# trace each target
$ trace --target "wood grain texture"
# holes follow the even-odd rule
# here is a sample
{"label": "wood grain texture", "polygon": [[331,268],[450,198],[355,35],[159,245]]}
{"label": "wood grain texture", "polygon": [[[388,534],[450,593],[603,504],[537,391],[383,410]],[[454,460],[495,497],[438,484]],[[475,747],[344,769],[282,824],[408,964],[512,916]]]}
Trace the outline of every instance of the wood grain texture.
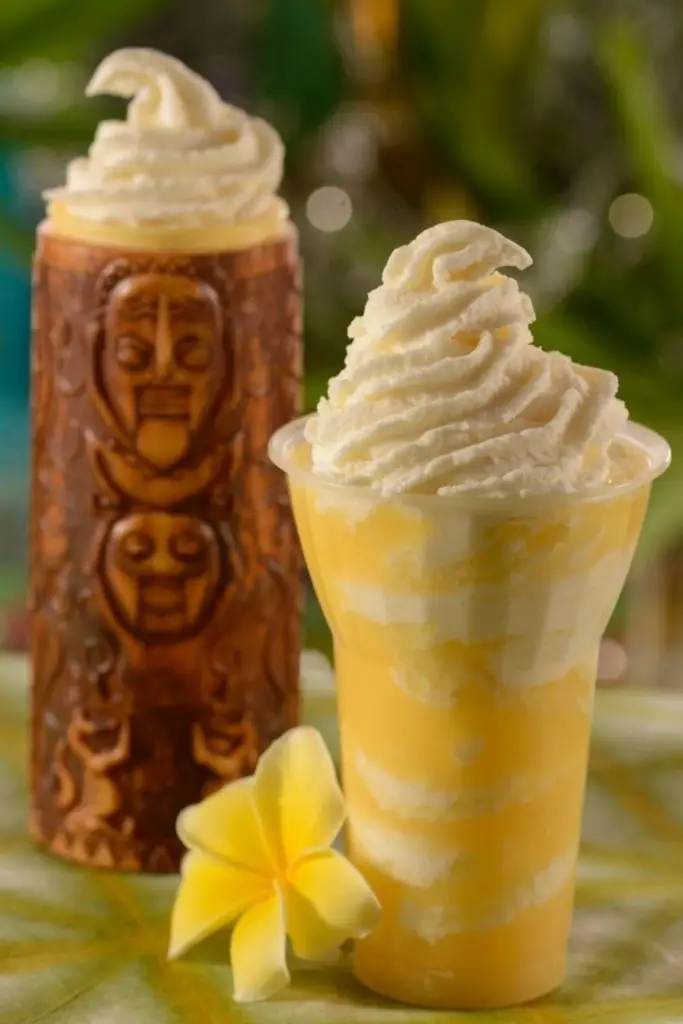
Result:
{"label": "wood grain texture", "polygon": [[41,234],[34,262],[31,560],[32,750],[32,832],[58,854],[89,864],[134,870],[173,871],[182,852],[174,831],[177,812],[223,783],[252,771],[260,752],[296,721],[302,566],[284,478],[267,460],[269,435],[299,411],[301,366],[299,261],[292,238],[231,254],[161,255],[91,246]]}

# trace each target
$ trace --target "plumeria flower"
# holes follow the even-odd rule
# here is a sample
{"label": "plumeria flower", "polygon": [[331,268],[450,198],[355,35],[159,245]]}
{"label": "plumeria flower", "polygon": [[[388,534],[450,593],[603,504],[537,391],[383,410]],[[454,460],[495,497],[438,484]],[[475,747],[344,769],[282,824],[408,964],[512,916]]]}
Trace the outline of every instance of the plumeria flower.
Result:
{"label": "plumeria flower", "polygon": [[232,924],[231,957],[235,1000],[243,1002],[266,998],[289,984],[285,942],[288,934],[295,954],[304,960],[325,960],[349,938],[361,938],[377,925],[380,905],[363,877],[341,853],[329,848],[346,820],[344,801],[330,756],[318,731],[305,725],[287,732],[262,755],[253,776],[233,782],[180,814],[177,826],[179,836],[189,851],[182,865],[180,886],[172,914],[169,957],[174,959],[211,934]]}

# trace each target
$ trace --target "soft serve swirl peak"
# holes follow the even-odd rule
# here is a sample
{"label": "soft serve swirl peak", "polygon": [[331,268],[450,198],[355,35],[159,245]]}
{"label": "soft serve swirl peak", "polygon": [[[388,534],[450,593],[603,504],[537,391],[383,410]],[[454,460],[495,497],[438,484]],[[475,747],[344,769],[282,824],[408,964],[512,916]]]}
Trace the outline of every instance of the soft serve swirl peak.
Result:
{"label": "soft serve swirl peak", "polygon": [[404,493],[515,495],[583,491],[608,482],[612,468],[612,443],[627,421],[626,408],[616,397],[618,381],[612,373],[575,364],[566,356],[535,347],[529,327],[535,318],[532,303],[514,280],[500,272],[501,266],[524,270],[532,263],[527,252],[495,231],[465,220],[436,225],[390,255],[379,287],[370,293],[362,316],[351,322],[345,368],[331,382],[306,430],[315,474],[337,484],[368,486],[387,496]]}
{"label": "soft serve swirl peak", "polygon": [[63,207],[70,215],[91,221],[131,224],[170,222],[180,227],[215,222],[230,224],[266,218],[285,219],[288,208],[276,195],[282,176],[284,147],[278,134],[267,123],[224,103],[210,84],[173,57],[152,50],[131,48],[113,52],[99,65],[86,89],[86,95],[112,94],[130,99],[126,121],[106,120],[99,125],[87,157],[75,159],[68,165],[66,186],[46,192],[52,211]]}

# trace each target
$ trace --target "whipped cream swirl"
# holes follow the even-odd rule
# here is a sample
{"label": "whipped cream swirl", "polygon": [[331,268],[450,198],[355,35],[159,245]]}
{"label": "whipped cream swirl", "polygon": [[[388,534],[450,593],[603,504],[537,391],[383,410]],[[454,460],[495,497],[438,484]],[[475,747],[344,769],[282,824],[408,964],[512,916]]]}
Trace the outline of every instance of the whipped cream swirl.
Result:
{"label": "whipped cream swirl", "polygon": [[499,272],[502,266],[523,270],[533,262],[526,251],[493,230],[464,220],[435,225],[392,254],[383,272],[382,285],[370,293],[362,316],[352,321],[344,370],[330,382],[328,392],[305,429],[315,473],[331,482],[372,487],[384,495],[407,493],[449,494],[467,492],[496,496],[570,492],[598,487],[610,479],[612,443],[628,419],[624,404],[615,397],[619,381],[612,373],[575,364],[566,356],[534,347],[529,326],[534,320],[533,305],[514,280]]}
{"label": "whipped cream swirl", "polygon": [[230,224],[264,218],[285,219],[288,207],[276,195],[282,176],[284,149],[278,133],[265,122],[224,103],[211,85],[176,59],[152,50],[132,48],[115,51],[100,64],[85,91],[88,97],[105,93],[131,98],[125,121],[103,121],[98,127],[87,157],[75,159],[68,165],[66,186],[46,192],[49,202],[62,205],[70,214],[93,221],[132,224],[169,221],[180,226],[217,222]]}

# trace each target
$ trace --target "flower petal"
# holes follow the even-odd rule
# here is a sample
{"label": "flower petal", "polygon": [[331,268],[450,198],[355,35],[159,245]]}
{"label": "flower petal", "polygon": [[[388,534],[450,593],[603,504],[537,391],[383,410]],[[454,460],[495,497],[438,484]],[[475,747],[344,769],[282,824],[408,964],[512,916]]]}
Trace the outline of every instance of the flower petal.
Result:
{"label": "flower petal", "polygon": [[313,960],[327,959],[331,951],[350,938],[360,938],[369,933],[379,922],[380,905],[365,879],[345,857],[333,850],[321,850],[305,856],[294,865],[289,874],[290,886],[286,893],[287,927],[295,953],[302,959]]}
{"label": "flower petal", "polygon": [[282,867],[286,867],[305,851],[328,846],[334,839],[345,821],[344,803],[332,760],[320,734],[311,727],[301,726],[289,731],[272,744],[260,759],[255,772],[253,794],[267,843],[273,855]]}
{"label": "flower petal", "polygon": [[290,979],[286,963],[286,935],[282,894],[277,890],[274,895],[252,907],[241,917],[233,931],[231,946],[231,962],[233,974],[234,998],[236,1002],[249,1002],[267,998],[286,986]]}
{"label": "flower petal", "polygon": [[180,814],[177,821],[177,832],[184,845],[192,849],[211,854],[235,865],[271,877],[275,866],[269,854],[259,820],[253,796],[254,779],[249,777],[228,784],[198,804],[187,807]]}
{"label": "flower petal", "polygon": [[209,935],[230,924],[250,906],[265,899],[273,893],[273,884],[263,877],[214,859],[198,852],[190,852],[184,859],[181,871],[181,880],[171,916],[171,931],[168,955],[170,959],[176,958]]}

